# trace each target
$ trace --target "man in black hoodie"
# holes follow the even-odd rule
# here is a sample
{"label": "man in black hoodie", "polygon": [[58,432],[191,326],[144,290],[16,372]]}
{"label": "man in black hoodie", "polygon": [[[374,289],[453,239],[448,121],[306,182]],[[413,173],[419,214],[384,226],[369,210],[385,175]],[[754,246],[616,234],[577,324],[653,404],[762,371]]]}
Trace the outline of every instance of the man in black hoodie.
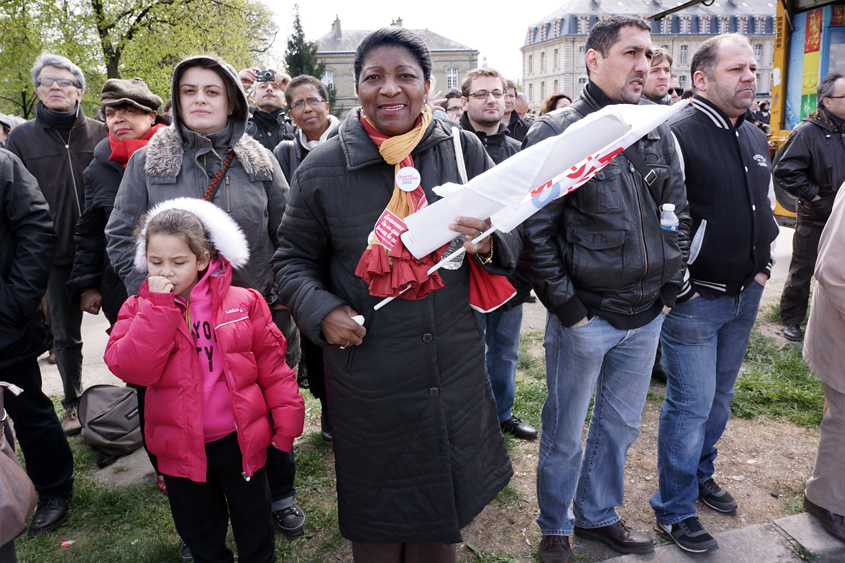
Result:
{"label": "man in black hoodie", "polygon": [[[487,369],[497,406],[500,424],[503,431],[522,439],[536,439],[537,429],[512,414],[511,409],[514,403],[515,381],[518,359],[519,340],[522,318],[522,304],[530,298],[531,284],[516,272],[508,278],[518,294],[498,309],[488,313],[475,312],[484,330],[487,347],[486,358]],[[521,144],[509,136],[507,128],[501,121],[504,109],[505,80],[498,71],[490,68],[477,68],[468,72],[462,83],[462,101],[463,113],[459,122],[465,130],[475,133],[481,141],[490,157],[497,165],[520,151]]]}

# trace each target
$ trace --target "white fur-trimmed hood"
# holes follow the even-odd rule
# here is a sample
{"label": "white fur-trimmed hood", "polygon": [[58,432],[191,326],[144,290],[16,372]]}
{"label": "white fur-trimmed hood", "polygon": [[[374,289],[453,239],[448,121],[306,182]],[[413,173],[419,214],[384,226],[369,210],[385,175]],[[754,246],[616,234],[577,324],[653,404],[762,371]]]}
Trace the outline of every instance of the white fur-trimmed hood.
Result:
{"label": "white fur-trimmed hood", "polygon": [[147,216],[147,221],[136,242],[135,267],[138,271],[144,272],[148,270],[146,256],[146,241],[147,225],[150,219],[164,211],[172,209],[179,209],[187,211],[198,217],[208,230],[215,248],[236,270],[242,267],[248,262],[250,254],[249,247],[244,233],[235,221],[224,210],[209,202],[195,198],[183,197],[165,201],[155,206]]}

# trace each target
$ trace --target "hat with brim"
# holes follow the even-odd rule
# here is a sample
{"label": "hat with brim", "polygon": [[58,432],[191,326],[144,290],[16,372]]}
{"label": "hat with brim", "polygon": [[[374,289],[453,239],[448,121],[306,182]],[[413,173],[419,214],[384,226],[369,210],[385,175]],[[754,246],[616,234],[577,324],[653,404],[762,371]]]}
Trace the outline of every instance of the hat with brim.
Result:
{"label": "hat with brim", "polygon": [[110,79],[106,81],[103,87],[101,97],[101,105],[104,107],[126,105],[130,105],[146,112],[156,113],[162,103],[162,99],[151,92],[149,88],[141,78],[135,78],[130,80],[120,79]]}

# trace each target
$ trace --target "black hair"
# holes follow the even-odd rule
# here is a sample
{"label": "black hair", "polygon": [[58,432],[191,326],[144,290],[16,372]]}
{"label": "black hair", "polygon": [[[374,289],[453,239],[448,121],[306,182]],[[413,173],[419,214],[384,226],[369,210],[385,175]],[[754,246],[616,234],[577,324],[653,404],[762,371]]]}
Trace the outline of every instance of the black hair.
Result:
{"label": "black hair", "polygon": [[364,62],[370,52],[380,47],[401,47],[410,53],[417,61],[423,72],[424,80],[428,81],[431,76],[432,68],[432,62],[428,48],[420,37],[406,27],[390,26],[373,31],[364,38],[357,48],[353,63],[356,83],[359,83]]}
{"label": "black hair", "polygon": [[640,17],[621,15],[615,15],[600,20],[593,26],[589,33],[586,44],[586,51],[592,49],[600,52],[603,57],[608,57],[611,48],[618,40],[619,32],[622,27],[631,26],[639,28],[650,32],[651,28],[648,22]]}
{"label": "black hair", "polygon": [[304,85],[311,85],[316,89],[324,101],[328,101],[329,95],[325,86],[318,78],[308,75],[299,75],[291,80],[285,90],[284,95],[289,108],[293,101],[293,91],[298,87]]}

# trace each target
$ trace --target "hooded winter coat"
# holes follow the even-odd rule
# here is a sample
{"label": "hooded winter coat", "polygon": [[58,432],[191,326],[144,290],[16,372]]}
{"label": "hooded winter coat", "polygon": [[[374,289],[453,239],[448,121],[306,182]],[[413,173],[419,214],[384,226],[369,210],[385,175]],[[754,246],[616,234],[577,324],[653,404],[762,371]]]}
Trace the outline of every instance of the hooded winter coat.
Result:
{"label": "hooded winter coat", "polygon": [[[112,373],[130,383],[147,387],[145,403],[145,435],[147,448],[157,457],[158,469],[167,475],[205,483],[207,466],[203,421],[203,372],[195,343],[186,322],[185,311],[171,293],[150,293],[145,279],[138,294],[130,297],[124,304],[109,339],[104,358]],[[245,477],[250,477],[266,464],[267,450],[272,441],[280,450],[291,451],[294,439],[303,432],[304,406],[293,372],[285,363],[286,342],[273,321],[264,297],[256,290],[232,286],[232,267],[219,245],[222,267],[208,276],[212,302],[214,335],[218,344],[229,391]],[[249,254],[242,236],[230,221],[202,221],[213,235],[238,246],[232,261],[240,266]],[[135,254],[143,258],[146,239],[139,238]]]}
{"label": "hooded winter coat", "polygon": [[[339,127],[338,134],[313,150],[294,175],[291,197],[279,233],[280,247],[274,258],[281,301],[291,310],[298,326],[316,343],[324,346],[325,375],[336,462],[339,522],[343,536],[355,542],[460,543],[460,531],[500,492],[512,475],[485,366],[484,345],[481,329],[469,304],[469,256],[458,270],[440,272],[445,285],[421,301],[398,299],[376,312],[373,308],[381,299],[371,296],[366,282],[354,273],[367,244],[367,239],[394,190],[394,167],[386,163],[360,123],[359,109],[355,109]],[[450,124],[434,118],[412,155],[429,203],[439,199],[431,189],[447,182],[460,183]],[[321,323],[332,310],[345,303],[364,317],[367,333],[361,345],[342,349],[328,344],[321,332]],[[470,179],[493,165],[475,134],[461,131],[464,162]],[[507,275],[515,267],[519,245],[511,234],[496,233],[492,271]]]}
{"label": "hooded winter coat", "polygon": [[[269,262],[277,245],[276,234],[287,201],[288,187],[277,161],[261,144],[245,134],[248,117],[248,104],[236,72],[230,65],[225,65],[222,79],[236,87],[231,90],[243,97],[240,114],[230,116],[228,126],[220,132],[205,136],[187,129],[175,112],[172,125],[158,132],[148,144],[134,153],[127,166],[106,229],[108,255],[115,270],[124,282],[129,296],[137,293],[145,276],[132,268],[134,248],[131,240],[133,231],[144,213],[157,203],[179,197],[202,198],[229,151],[234,151],[235,157],[211,201],[229,213],[245,233],[250,249],[250,261],[244,268],[234,271],[233,285],[256,289],[272,303],[273,276]],[[191,62],[203,57],[192,57],[176,66],[172,88],[172,98],[179,96],[178,79]]]}

